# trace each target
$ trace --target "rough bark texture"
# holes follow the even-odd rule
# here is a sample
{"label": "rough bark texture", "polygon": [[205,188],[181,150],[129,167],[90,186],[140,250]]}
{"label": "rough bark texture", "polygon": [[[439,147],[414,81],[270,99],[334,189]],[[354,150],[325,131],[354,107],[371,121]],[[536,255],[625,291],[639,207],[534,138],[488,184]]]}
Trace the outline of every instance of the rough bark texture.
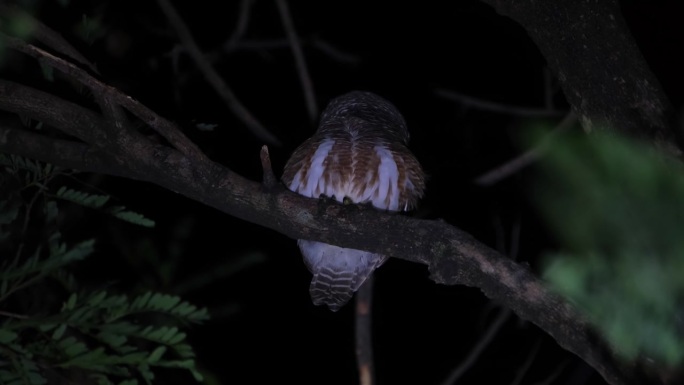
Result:
{"label": "rough bark texture", "polygon": [[599,129],[611,129],[649,141],[662,150],[674,156],[681,157],[681,148],[677,144],[681,134],[673,131],[673,112],[658,80],[651,71],[627,28],[617,0],[536,1],[532,0],[481,0],[491,5],[501,14],[510,17],[524,28],[540,50],[551,70],[560,82],[566,97],[587,132]]}

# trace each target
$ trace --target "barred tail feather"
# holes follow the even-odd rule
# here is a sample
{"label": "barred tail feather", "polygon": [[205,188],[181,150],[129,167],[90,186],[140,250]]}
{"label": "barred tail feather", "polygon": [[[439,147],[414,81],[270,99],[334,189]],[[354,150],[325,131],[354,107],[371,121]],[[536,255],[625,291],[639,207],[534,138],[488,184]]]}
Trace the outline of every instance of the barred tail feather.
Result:
{"label": "barred tail feather", "polygon": [[336,311],[346,304],[374,270],[387,260],[387,256],[360,250],[344,248],[318,242],[303,240],[299,240],[298,243],[303,254],[306,265],[313,274],[313,278],[310,287],[310,294],[314,305],[327,305],[332,311]]}
{"label": "barred tail feather", "polygon": [[327,305],[333,311],[337,311],[352,298],[354,291],[352,288],[354,279],[353,272],[349,271],[335,271],[328,268],[324,268],[317,271],[313,276],[310,288],[310,294],[313,304],[317,306],[322,305]]}

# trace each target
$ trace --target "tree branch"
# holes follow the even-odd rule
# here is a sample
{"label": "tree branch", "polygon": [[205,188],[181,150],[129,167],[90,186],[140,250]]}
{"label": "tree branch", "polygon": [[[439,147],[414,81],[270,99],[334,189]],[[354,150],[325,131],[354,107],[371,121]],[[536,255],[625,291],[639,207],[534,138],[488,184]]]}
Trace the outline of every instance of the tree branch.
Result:
{"label": "tree branch", "polygon": [[[116,102],[137,116],[155,130],[176,148],[193,157],[201,158],[205,157],[201,150],[182,133],[174,124],[158,115],[148,108],[127,95],[123,94],[115,88],[101,82],[82,69],[41,49],[16,38],[0,33],[0,39],[10,47],[29,55],[56,69],[86,86],[96,95],[108,99],[105,103]],[[112,135],[118,136],[122,128],[107,131]],[[104,108],[113,111],[114,106],[105,106]]]}
{"label": "tree branch", "polygon": [[66,168],[89,172],[93,172],[131,178],[135,178],[134,173],[118,164],[115,158],[92,147],[83,143],[60,139],[52,138],[21,129],[4,127],[0,126],[0,149],[14,149],[10,153],[51,163]]}
{"label": "tree branch", "polygon": [[254,115],[241,103],[233,92],[204,56],[199,47],[195,42],[190,31],[172,4],[167,0],[157,0],[157,2],[177,34],[183,45],[193,60],[208,82],[225,102],[228,107],[257,137],[271,145],[280,146],[280,141],[258,121]]}
{"label": "tree branch", "polygon": [[562,116],[568,112],[546,108],[541,108],[514,106],[503,104],[481,99],[454,91],[443,89],[434,89],[436,95],[461,104],[465,106],[486,111],[505,114],[521,116],[531,118]]}
{"label": "tree branch", "polygon": [[32,26],[31,36],[54,50],[85,66],[95,73],[98,73],[96,67],[57,32],[45,25],[28,13],[13,5],[8,5],[0,2],[0,17],[9,20],[20,18],[25,20],[29,20]]}
{"label": "tree branch", "polygon": [[310,122],[313,123],[317,120],[318,111],[313,86],[301,46],[300,40],[296,32],[291,14],[286,0],[276,0],[276,2],[286,34],[290,46],[293,54],[297,70],[298,76],[301,82]]}
{"label": "tree branch", "polygon": [[651,71],[631,36],[624,20],[617,0],[577,1],[546,1],[524,0],[519,1],[483,0],[501,14],[509,17],[524,27],[545,58],[549,67],[560,83],[566,97],[586,132],[590,132],[596,129],[611,129],[631,136],[648,140],[658,148],[673,156],[681,156],[681,133],[674,131],[673,110],[657,79]]}
{"label": "tree branch", "polygon": [[475,179],[474,183],[481,186],[490,186],[518,172],[529,165],[538,160],[552,141],[556,137],[561,133],[567,131],[576,121],[576,116],[571,111],[555,128],[544,137],[538,145],[508,161],[483,174]]}
{"label": "tree branch", "polygon": [[355,340],[357,361],[357,365],[359,373],[359,385],[373,385],[376,383],[375,378],[375,368],[373,355],[372,320],[372,311],[374,276],[371,274],[361,286],[356,294],[355,303]]}
{"label": "tree branch", "polygon": [[[260,183],[248,180],[207,159],[192,159],[172,148],[143,139],[141,144],[132,148],[129,156],[118,157],[95,152],[97,164],[84,162],[76,150],[66,151],[59,156],[45,152],[44,141],[34,146],[26,146],[27,135],[17,139],[14,132],[5,130],[0,137],[0,151],[19,154],[63,166],[113,174],[151,182],[239,218],[274,230],[294,239],[307,239],[374,252],[428,265],[433,281],[449,285],[460,284],[480,288],[486,296],[507,306],[522,318],[531,321],[552,336],[564,348],[575,353],[596,369],[611,384],[635,384],[635,368],[621,365],[575,309],[561,298],[549,291],[531,271],[476,240],[468,234],[441,221],[431,221],[384,213],[368,208],[342,205],[303,197],[289,191],[281,185],[266,190]],[[69,104],[53,97],[50,110],[43,107],[45,94],[40,94],[41,98],[30,99],[29,88],[3,81],[0,85],[0,109],[18,105],[34,119],[42,120],[62,130],[78,133],[103,131],[108,123],[103,119],[83,114],[87,119],[72,119],[77,112],[74,108],[55,108]],[[109,153],[118,154],[122,149],[109,138]],[[9,103],[21,93],[22,103]],[[100,135],[98,140],[108,140]]]}

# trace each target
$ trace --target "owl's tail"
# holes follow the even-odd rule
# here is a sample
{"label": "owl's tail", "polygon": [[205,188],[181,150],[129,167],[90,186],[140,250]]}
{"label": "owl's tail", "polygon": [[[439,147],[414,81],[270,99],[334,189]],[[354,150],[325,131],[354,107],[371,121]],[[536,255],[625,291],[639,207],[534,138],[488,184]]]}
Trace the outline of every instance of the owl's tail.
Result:
{"label": "owl's tail", "polygon": [[[351,299],[354,293],[358,288],[355,289],[354,281],[361,277],[354,277],[353,272],[345,271],[341,271],[327,268],[323,268],[313,275],[312,281],[309,289],[311,298],[314,305],[327,305],[331,311],[337,311]],[[367,275],[361,278],[364,282],[367,277]]]}
{"label": "owl's tail", "polygon": [[351,299],[354,294],[376,268],[386,261],[387,257],[382,255],[360,250],[344,248],[318,242],[303,240],[299,240],[299,245],[303,255],[306,265],[313,274],[310,290],[310,294],[314,305],[326,305],[333,311],[337,311]]}

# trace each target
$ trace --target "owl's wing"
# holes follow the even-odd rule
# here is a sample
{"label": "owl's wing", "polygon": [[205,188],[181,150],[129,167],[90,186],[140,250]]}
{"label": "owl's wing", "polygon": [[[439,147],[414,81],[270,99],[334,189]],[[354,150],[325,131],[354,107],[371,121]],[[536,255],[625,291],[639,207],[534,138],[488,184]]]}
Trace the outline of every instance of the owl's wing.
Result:
{"label": "owl's wing", "polygon": [[[328,137],[313,137],[303,143],[294,153],[286,165],[282,179],[289,189],[302,195],[315,198],[324,195],[342,202],[348,199],[355,203],[370,203],[380,210],[399,211],[411,209],[423,193],[424,185],[424,176],[420,165],[407,148],[399,143],[384,141],[374,136],[359,138],[341,135]],[[373,271],[387,260],[386,256],[355,249],[349,249],[307,240],[298,240],[306,265],[313,274],[310,291],[314,305],[326,305],[335,312],[348,301]]]}
{"label": "owl's wing", "polygon": [[304,240],[299,240],[298,244],[303,255],[307,266],[313,274],[310,290],[310,294],[314,305],[326,305],[333,311],[337,311],[348,302],[373,271],[387,260],[386,256],[355,249],[343,248],[319,242]]}

